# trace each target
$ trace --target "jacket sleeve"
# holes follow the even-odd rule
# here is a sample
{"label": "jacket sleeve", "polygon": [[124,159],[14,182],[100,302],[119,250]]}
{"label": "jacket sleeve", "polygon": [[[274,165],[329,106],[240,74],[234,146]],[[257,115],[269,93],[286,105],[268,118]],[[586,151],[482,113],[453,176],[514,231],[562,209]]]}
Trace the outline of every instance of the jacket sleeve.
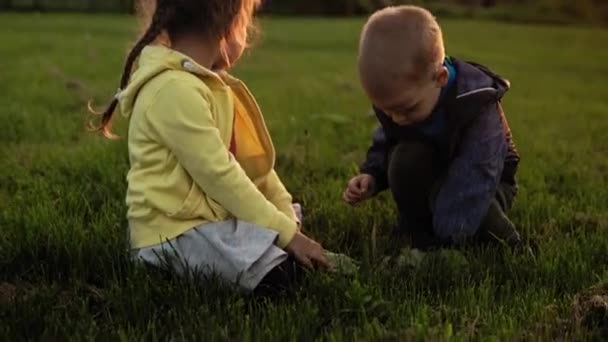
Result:
{"label": "jacket sleeve", "polygon": [[382,126],[379,126],[373,133],[372,145],[368,149],[366,160],[360,167],[360,172],[371,175],[376,179],[376,191],[379,192],[386,190],[389,186],[388,181],[388,172],[389,154],[391,149],[394,144],[388,139]]}
{"label": "jacket sleeve", "polygon": [[155,101],[146,113],[151,130],[156,133],[160,141],[169,148],[179,162],[190,175],[195,183],[207,194],[238,219],[274,230],[279,233],[278,245],[284,247],[290,242],[297,230],[296,222],[281,211],[262,194],[229,152],[221,138],[207,100],[193,87],[174,80],[164,85],[156,95]]}
{"label": "jacket sleeve", "polygon": [[477,231],[488,210],[491,200],[495,194],[501,175],[507,150],[506,138],[503,130],[499,104],[494,103],[483,113],[474,120],[465,130],[459,145],[456,156],[449,166],[446,178],[440,189],[436,199],[433,220],[434,230],[438,237],[444,239],[452,239],[456,241],[460,238],[473,236]]}
{"label": "jacket sleeve", "polygon": [[261,191],[264,195],[277,209],[298,224],[300,224],[293,207],[293,199],[291,195],[284,186],[274,168],[269,174],[260,188]]}

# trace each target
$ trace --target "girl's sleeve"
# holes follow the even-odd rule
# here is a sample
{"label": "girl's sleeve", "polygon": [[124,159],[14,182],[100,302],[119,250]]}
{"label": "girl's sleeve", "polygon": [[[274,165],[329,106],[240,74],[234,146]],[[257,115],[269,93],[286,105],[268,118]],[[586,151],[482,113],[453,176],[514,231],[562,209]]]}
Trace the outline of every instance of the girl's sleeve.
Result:
{"label": "girl's sleeve", "polygon": [[276,208],[298,224],[300,224],[293,207],[293,198],[279,178],[275,170],[273,168],[260,188],[262,192],[269,201],[274,204]]}
{"label": "girl's sleeve", "polygon": [[278,246],[283,247],[289,244],[297,230],[297,225],[293,218],[280,210],[259,191],[229,152],[222,140],[211,112],[209,103],[195,87],[172,79],[159,90],[153,103],[146,112],[151,131],[158,136],[159,140],[169,148],[194,181],[204,192],[238,219],[277,231],[279,233]]}

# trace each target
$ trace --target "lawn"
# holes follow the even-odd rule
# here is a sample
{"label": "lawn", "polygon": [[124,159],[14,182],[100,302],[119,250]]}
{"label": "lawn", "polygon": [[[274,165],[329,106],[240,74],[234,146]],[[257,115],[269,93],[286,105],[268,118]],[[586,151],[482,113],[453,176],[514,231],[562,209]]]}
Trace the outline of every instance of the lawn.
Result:
{"label": "lawn", "polygon": [[[278,152],[278,170],[290,190],[306,209],[305,227],[329,249],[350,254],[361,262],[360,272],[353,276],[309,275],[295,296],[263,300],[230,291],[211,281],[206,284],[148,271],[129,263],[124,198],[128,165],[125,139],[113,143],[85,131],[86,101],[92,97],[99,106],[115,93],[124,55],[138,32],[134,19],[124,16],[34,15],[0,15],[0,288],[0,340],[264,340],[335,340],[488,339],[599,339],[608,329],[605,304],[608,299],[608,133],[608,48],[608,30],[513,25],[490,22],[442,20],[449,54],[486,64],[511,80],[513,86],[503,102],[522,157],[519,177],[521,189],[511,216],[526,236],[537,241],[541,251],[537,259],[502,249],[469,248],[460,252],[437,252],[427,255],[417,267],[378,268],[387,248],[395,208],[386,195],[353,210],[341,202],[341,190],[364,156],[375,122],[357,81],[355,60],[358,32],[364,20],[339,20],[267,18],[261,21],[262,34],[234,73],[247,82],[262,106]],[[596,302],[595,316],[587,315],[589,297]],[[127,120],[120,117],[117,131],[124,136]]]}

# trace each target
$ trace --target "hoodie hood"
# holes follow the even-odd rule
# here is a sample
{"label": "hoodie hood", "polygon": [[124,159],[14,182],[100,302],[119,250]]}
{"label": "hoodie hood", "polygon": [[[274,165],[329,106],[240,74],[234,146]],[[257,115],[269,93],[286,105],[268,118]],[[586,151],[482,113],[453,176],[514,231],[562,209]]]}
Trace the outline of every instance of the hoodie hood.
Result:
{"label": "hoodie hood", "polygon": [[456,84],[456,90],[455,99],[462,107],[469,103],[473,103],[482,104],[500,101],[510,87],[510,82],[495,73],[483,65],[471,62],[464,62],[454,58],[450,58],[457,71],[458,78]]}
{"label": "hoodie hood", "polygon": [[116,97],[119,101],[119,111],[123,116],[127,117],[131,115],[138,95],[141,89],[151,80],[165,71],[174,70],[179,70],[191,73],[205,79],[210,79],[225,84],[221,75],[202,66],[189,57],[177,51],[161,45],[149,45],[143,49],[136,66],[135,70],[131,76],[128,86],[124,89],[118,91]]}

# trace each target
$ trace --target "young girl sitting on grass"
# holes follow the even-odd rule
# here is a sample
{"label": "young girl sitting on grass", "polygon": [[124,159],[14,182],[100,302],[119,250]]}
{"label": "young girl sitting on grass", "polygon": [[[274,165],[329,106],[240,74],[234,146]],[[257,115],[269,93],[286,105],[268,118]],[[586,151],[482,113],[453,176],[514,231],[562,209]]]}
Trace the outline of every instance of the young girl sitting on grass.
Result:
{"label": "young girl sitting on grass", "polygon": [[[259,0],[159,0],[142,2],[143,14],[149,25],[128,56],[116,97],[102,114],[101,124],[97,129],[111,138],[111,120],[115,111],[129,117],[128,145],[130,166],[126,199],[132,251],[136,260],[155,265],[167,263],[183,274],[197,269],[204,275],[215,275],[246,290],[252,290],[272,280],[285,279],[282,275],[288,265],[293,270],[293,259],[305,267],[331,268],[322,246],[301,232],[291,197],[274,170],[275,151],[258,105],[246,86],[226,72],[241,56],[247,44],[247,37]],[[154,8],[143,6],[152,3]]]}

